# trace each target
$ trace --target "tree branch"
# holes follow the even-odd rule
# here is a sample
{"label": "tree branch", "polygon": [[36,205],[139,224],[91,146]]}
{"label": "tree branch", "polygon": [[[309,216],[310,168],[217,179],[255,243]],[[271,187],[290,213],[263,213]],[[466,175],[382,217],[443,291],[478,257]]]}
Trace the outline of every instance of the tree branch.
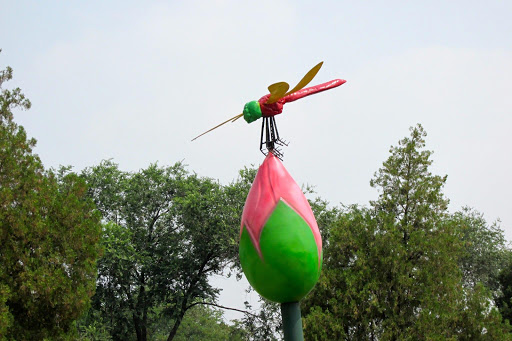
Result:
{"label": "tree branch", "polygon": [[202,264],[198,272],[192,280],[189,285],[186,291],[182,301],[180,311],[178,316],[174,323],[173,327],[168,336],[167,341],[172,341],[175,336],[178,328],[184,315],[187,310],[187,303],[190,296],[192,290],[199,280],[204,270],[212,255],[212,251],[207,254],[207,255]]}
{"label": "tree branch", "polygon": [[235,311],[250,315],[256,318],[261,319],[261,317],[260,316],[247,311],[235,308],[228,307],[220,305],[214,303],[206,302],[195,302],[187,307],[187,310],[192,307],[199,304],[203,305],[207,305],[217,307],[222,309]]}

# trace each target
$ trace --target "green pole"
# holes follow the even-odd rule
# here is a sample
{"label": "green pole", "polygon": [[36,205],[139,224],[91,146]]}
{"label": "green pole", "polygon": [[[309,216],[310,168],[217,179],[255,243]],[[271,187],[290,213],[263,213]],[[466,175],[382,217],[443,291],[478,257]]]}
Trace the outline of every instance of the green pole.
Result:
{"label": "green pole", "polygon": [[290,302],[288,303],[282,303],[281,306],[282,319],[283,323],[284,341],[304,341],[303,333],[301,315],[300,306],[299,302]]}

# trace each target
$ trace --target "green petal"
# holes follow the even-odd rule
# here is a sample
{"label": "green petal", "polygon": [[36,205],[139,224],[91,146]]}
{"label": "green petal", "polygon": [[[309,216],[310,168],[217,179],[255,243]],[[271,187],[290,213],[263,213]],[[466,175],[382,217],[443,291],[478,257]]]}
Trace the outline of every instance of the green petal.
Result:
{"label": "green petal", "polygon": [[259,256],[244,225],[240,242],[240,259],[243,270],[249,282],[258,293],[269,300],[280,303],[287,302],[296,302],[303,298],[314,286],[320,275],[320,263],[318,257],[318,251],[313,234],[308,224],[291,208],[281,200],[270,216],[261,233],[260,244],[263,260]]}

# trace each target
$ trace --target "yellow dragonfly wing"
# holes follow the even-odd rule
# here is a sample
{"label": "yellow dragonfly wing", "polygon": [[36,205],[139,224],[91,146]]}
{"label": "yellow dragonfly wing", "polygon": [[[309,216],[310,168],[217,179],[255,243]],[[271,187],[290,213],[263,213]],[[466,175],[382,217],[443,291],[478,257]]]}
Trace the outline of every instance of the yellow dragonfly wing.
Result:
{"label": "yellow dragonfly wing", "polygon": [[294,88],[285,94],[285,96],[300,90],[310,83],[319,71],[323,64],[323,61],[322,61],[311,69],[299,82]]}
{"label": "yellow dragonfly wing", "polygon": [[279,82],[273,84],[268,87],[268,89],[271,95],[268,99],[266,103],[271,104],[277,102],[280,98],[284,97],[289,88],[289,84],[285,82]]}
{"label": "yellow dragonfly wing", "polygon": [[[287,83],[283,82],[273,84],[268,88],[271,94],[269,98],[266,103],[271,104],[276,102],[280,99],[290,94],[300,90],[310,83],[319,71],[323,64],[321,61],[320,63],[313,67],[299,82],[292,90],[288,91],[289,87]],[[284,86],[281,84],[286,84],[286,90],[284,90]]]}

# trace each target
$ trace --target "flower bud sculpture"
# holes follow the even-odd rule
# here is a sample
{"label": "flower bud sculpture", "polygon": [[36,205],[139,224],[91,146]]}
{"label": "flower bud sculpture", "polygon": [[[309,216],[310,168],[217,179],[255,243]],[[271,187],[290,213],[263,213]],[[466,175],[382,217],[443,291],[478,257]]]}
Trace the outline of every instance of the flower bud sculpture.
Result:
{"label": "flower bud sculpture", "polygon": [[313,288],[319,277],[322,263],[322,241],[316,221],[310,206],[300,188],[288,173],[281,161],[270,151],[260,167],[246,200],[242,216],[239,251],[242,268],[252,287],[262,296],[277,303],[298,302]]}
{"label": "flower bud sculpture", "polygon": [[248,124],[262,118],[260,141],[260,151],[267,156],[260,167],[247,198],[242,216],[240,236],[239,252],[242,268],[249,282],[258,293],[267,299],[281,304],[284,340],[289,341],[303,341],[302,325],[299,301],[313,288],[319,277],[322,263],[322,242],[318,227],[309,203],[299,187],[287,172],[280,160],[283,156],[279,147],[288,145],[280,137],[274,117],[282,113],[284,104],[318,93],[335,88],[345,83],[345,80],[337,79],[306,88],[322,67],[324,62],[320,62],[306,73],[304,77],[291,89],[287,82],[277,82],[268,87],[269,92],[257,101],[248,102],[244,107],[243,112],[225,121],[197,136],[192,141],[230,122],[234,122],[243,116]]}

